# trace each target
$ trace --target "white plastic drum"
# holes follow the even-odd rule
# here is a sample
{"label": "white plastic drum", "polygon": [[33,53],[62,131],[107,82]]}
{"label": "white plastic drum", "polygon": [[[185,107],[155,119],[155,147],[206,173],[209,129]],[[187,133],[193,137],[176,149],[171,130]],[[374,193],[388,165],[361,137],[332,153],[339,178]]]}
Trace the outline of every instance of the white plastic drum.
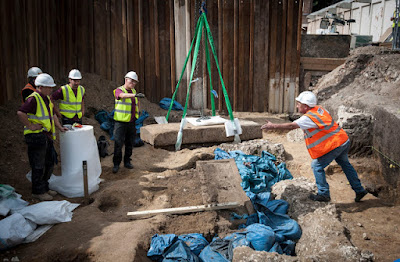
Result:
{"label": "white plastic drum", "polygon": [[94,135],[93,126],[88,125],[84,125],[80,128],[73,128],[73,130],[64,132],[60,132],[60,150],[61,168],[62,176],[52,176],[49,182],[49,187],[67,197],[71,198],[84,196],[83,173],[83,161],[87,160],[88,189],[90,194],[98,190],[100,181],[101,167],[98,150],[97,143]]}

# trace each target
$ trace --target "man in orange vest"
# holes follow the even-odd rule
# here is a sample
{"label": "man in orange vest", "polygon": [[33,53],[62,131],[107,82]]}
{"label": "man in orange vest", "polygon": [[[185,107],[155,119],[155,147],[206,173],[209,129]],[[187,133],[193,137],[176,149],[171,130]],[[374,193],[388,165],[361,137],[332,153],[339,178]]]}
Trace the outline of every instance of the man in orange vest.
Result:
{"label": "man in orange vest", "polygon": [[293,129],[300,128],[303,130],[307,148],[311,157],[313,160],[311,164],[319,193],[310,195],[310,199],[316,201],[327,202],[331,200],[330,195],[329,186],[326,180],[326,175],[324,169],[327,166],[334,160],[340,165],[348,180],[352,188],[356,192],[355,202],[359,202],[368,192],[362,185],[354,168],[350,163],[348,159],[348,152],[350,148],[350,142],[346,133],[332,118],[328,111],[317,105],[317,98],[311,91],[304,91],[296,98],[298,111],[304,115],[298,119],[291,123],[279,124],[275,124],[268,121],[260,128],[265,130],[278,129]]}
{"label": "man in orange vest", "polygon": [[36,67],[32,67],[28,70],[27,74],[28,82],[25,86],[21,91],[22,104],[25,103],[26,100],[29,95],[36,91],[36,87],[34,83],[37,76],[42,73],[42,70],[40,68]]}

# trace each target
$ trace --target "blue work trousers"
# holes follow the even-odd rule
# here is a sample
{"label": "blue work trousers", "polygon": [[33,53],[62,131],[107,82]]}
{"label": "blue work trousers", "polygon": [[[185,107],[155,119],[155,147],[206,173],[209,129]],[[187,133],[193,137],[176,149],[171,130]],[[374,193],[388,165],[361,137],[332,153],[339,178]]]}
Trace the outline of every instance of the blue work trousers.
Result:
{"label": "blue work trousers", "polygon": [[348,180],[353,190],[357,193],[365,192],[365,190],[361,184],[356,171],[350,163],[348,158],[348,154],[350,147],[350,142],[349,140],[343,144],[335,149],[320,157],[312,161],[311,166],[315,177],[318,190],[318,194],[321,195],[330,197],[329,185],[326,180],[326,175],[324,169],[326,167],[334,160],[340,165]]}

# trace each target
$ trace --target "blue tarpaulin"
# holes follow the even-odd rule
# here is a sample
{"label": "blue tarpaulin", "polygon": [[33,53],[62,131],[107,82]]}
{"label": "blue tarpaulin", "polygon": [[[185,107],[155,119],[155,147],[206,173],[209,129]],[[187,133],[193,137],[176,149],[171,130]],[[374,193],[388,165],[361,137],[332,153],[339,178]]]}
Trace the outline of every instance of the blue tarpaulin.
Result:
{"label": "blue tarpaulin", "polygon": [[[104,110],[100,110],[95,116],[95,118],[100,124],[100,128],[105,131],[107,131],[110,135],[110,140],[114,140],[113,134],[114,124],[114,120],[113,118],[114,114],[114,110],[108,113],[108,112]],[[135,122],[136,134],[137,134],[135,138],[135,147],[141,146],[145,143],[140,139],[140,129],[143,125],[143,121],[149,116],[148,112],[144,110],[142,110],[139,115],[139,117]]]}
{"label": "blue tarpaulin", "polygon": [[202,234],[196,233],[186,234],[178,236],[174,234],[169,234],[161,235],[155,234],[152,238],[150,248],[148,251],[147,256],[151,259],[155,261],[188,261],[192,262],[199,261],[198,256],[203,249],[209,244]]}
{"label": "blue tarpaulin", "polygon": [[272,185],[282,180],[294,178],[287,169],[285,163],[281,163],[277,166],[275,165],[276,157],[266,151],[262,151],[262,156],[248,155],[239,150],[227,152],[219,148],[214,151],[216,161],[217,159],[224,159],[233,158],[235,161],[242,179],[241,185],[245,192],[249,192],[257,193],[266,191],[270,191]]}
{"label": "blue tarpaulin", "polygon": [[[166,110],[170,110],[169,109],[171,102],[171,98],[164,98],[160,100],[159,105],[162,108]],[[172,108],[172,110],[181,111],[185,110],[184,109],[182,105],[178,102],[174,100]]]}

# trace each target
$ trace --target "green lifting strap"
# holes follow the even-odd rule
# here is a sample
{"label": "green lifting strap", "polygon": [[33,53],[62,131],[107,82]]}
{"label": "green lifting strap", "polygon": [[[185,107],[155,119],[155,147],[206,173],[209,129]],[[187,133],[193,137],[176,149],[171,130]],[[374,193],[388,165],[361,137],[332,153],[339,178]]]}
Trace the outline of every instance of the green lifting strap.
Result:
{"label": "green lifting strap", "polygon": [[210,91],[211,99],[212,115],[215,116],[215,104],[213,95],[211,91],[213,91],[212,86],[211,71],[210,58],[208,48],[210,46],[217,67],[226,104],[229,115],[231,121],[234,121],[231,104],[225,86],[222,76],[218,61],[214,43],[209,25],[207,21],[205,13],[202,13],[197,23],[195,31],[195,35],[193,39],[187,56],[178,82],[175,90],[172,97],[170,106],[166,117],[167,122],[172,109],[173,103],[185,70],[195,41],[196,39],[196,44],[195,48],[190,77],[190,81],[188,86],[185,106],[182,118],[186,117],[188,103],[190,92],[190,88],[192,80],[197,58],[199,50],[200,43],[203,27],[206,31],[205,38],[205,49],[206,54],[207,66],[209,76],[210,84]]}
{"label": "green lifting strap", "polygon": [[[172,97],[168,112],[166,116],[166,118],[167,122],[173,105],[174,99],[175,101],[176,94],[178,90],[180,83],[184,74],[184,72],[186,68],[188,60],[190,56],[192,50],[193,44],[196,38],[194,37],[191,43],[191,45],[187,56],[181,73],[179,80],[177,84],[174,92]],[[196,32],[195,36],[197,33],[197,31],[199,27],[200,23],[200,18],[197,23],[195,31]]]}

